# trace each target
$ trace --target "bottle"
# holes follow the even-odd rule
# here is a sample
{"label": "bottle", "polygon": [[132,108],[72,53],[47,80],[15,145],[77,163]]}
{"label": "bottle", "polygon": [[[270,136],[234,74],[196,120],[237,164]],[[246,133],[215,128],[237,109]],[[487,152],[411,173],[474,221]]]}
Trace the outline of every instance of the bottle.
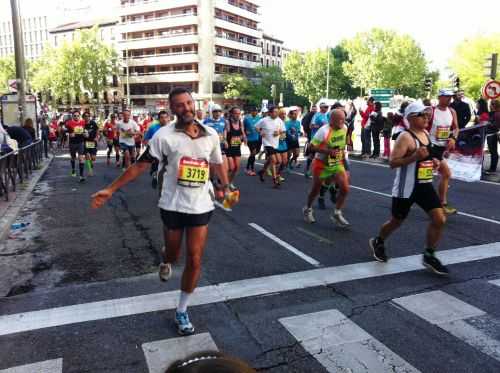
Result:
{"label": "bottle", "polygon": [[224,208],[232,208],[235,204],[239,202],[240,193],[239,190],[235,190],[237,191],[229,192],[225,197],[223,203]]}
{"label": "bottle", "polygon": [[24,228],[28,226],[30,224],[28,223],[15,223],[11,225],[11,229],[16,230]]}

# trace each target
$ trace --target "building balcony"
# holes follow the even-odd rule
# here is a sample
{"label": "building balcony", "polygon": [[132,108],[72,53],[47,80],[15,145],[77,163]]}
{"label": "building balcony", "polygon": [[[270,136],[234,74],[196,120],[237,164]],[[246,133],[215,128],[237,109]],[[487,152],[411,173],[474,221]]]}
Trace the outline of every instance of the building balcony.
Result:
{"label": "building balcony", "polygon": [[255,42],[255,44],[239,41],[241,40],[222,36],[216,36],[215,43],[216,45],[232,49],[239,50],[256,54],[260,56],[261,52],[261,48]]}
{"label": "building balcony", "polygon": [[253,68],[259,67],[261,65],[260,60],[256,61],[250,61],[238,58],[239,57],[233,57],[215,55],[215,63],[217,64],[233,66],[252,69]]}
{"label": "building balcony", "polygon": [[257,39],[262,39],[262,31],[241,25],[237,23],[234,23],[224,19],[216,17],[215,20],[215,26],[220,28],[251,36]]}
{"label": "building balcony", "polygon": [[148,55],[137,57],[129,57],[129,67],[138,66],[145,66],[168,65],[180,64],[195,63],[199,63],[199,57],[197,52],[187,52],[153,55]]}
{"label": "building balcony", "polygon": [[230,13],[238,15],[242,17],[250,19],[255,21],[260,22],[261,15],[259,10],[257,7],[257,13],[248,10],[232,4],[235,1],[229,0],[215,0],[215,7]]}
{"label": "building balcony", "polygon": [[[136,75],[131,74],[129,77],[129,83],[132,84],[160,83],[166,83],[189,82],[195,82],[199,81],[199,73],[193,70],[191,71],[173,71],[161,72],[147,73]],[[122,76],[122,81],[126,83],[126,76]]]}
{"label": "building balcony", "polygon": [[171,16],[167,17],[157,18],[149,20],[145,20],[122,23],[119,26],[119,33],[129,33],[152,30],[185,26],[198,24],[198,16],[193,14],[189,14],[187,15]]}
{"label": "building balcony", "polygon": [[121,6],[118,10],[118,16],[124,16],[134,14],[148,13],[149,12],[162,10],[179,8],[187,6],[198,6],[198,0],[170,0],[167,2],[163,0],[145,0],[143,1],[136,1],[132,4],[128,4]]}
{"label": "building balcony", "polygon": [[122,40],[118,45],[120,50],[135,49],[143,49],[161,47],[175,46],[180,45],[185,45],[198,44],[199,39],[198,34],[196,32],[192,33],[163,35],[158,35],[151,37],[135,39]]}

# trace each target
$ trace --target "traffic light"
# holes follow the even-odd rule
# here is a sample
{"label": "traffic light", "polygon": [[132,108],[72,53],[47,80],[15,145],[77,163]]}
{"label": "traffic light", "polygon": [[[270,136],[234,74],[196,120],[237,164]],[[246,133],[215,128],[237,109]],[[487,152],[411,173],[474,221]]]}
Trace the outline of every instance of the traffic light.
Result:
{"label": "traffic light", "polygon": [[426,92],[430,92],[432,91],[433,83],[433,79],[431,78],[426,78],[424,84],[425,90]]}

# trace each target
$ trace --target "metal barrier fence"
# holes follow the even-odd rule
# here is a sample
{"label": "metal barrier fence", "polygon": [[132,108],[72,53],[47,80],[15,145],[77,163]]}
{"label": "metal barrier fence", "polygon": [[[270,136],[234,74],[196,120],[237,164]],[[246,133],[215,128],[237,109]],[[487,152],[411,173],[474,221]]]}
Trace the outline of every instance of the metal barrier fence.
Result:
{"label": "metal barrier fence", "polygon": [[0,197],[4,197],[6,201],[9,201],[9,192],[15,192],[17,183],[22,183],[29,178],[33,171],[39,168],[43,158],[43,144],[42,140],[38,140],[27,146],[11,152],[4,155],[0,156]]}

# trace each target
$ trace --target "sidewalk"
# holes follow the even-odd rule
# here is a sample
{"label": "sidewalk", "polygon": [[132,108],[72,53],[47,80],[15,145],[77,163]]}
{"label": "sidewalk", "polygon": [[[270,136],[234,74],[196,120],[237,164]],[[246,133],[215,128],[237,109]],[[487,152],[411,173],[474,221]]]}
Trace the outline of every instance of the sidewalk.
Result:
{"label": "sidewalk", "polygon": [[9,192],[9,201],[5,201],[5,197],[0,197],[0,242],[4,241],[10,235],[11,226],[15,221],[20,211],[28,199],[40,179],[48,168],[54,156],[50,156],[48,159],[44,159],[39,169],[38,170],[34,170],[30,178],[23,183],[18,183],[16,186],[16,192]]}

